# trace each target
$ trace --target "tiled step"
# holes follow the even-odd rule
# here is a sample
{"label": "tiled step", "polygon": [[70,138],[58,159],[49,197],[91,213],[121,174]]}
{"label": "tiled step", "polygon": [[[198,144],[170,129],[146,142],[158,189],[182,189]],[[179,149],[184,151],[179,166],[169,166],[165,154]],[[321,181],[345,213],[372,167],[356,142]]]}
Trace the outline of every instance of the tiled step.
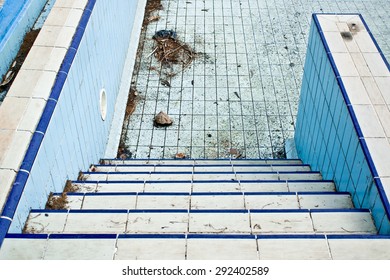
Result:
{"label": "tiled step", "polygon": [[[181,193],[127,193],[121,192],[115,193],[110,192],[106,193],[68,193],[66,208],[73,209],[177,209],[344,209],[350,209],[354,207],[349,193],[335,193],[323,192],[319,193],[305,192],[300,193],[284,192],[273,192],[269,193],[249,192],[245,193],[237,192],[221,192],[213,193],[207,192]],[[53,196],[56,198],[59,194]]]}
{"label": "tiled step", "polygon": [[157,209],[155,210],[52,210],[32,210],[25,228],[27,233],[114,233],[118,234],[125,233],[203,233],[236,234],[244,233],[261,234],[310,234],[314,233],[335,234],[377,234],[369,211],[357,209],[307,210],[300,209],[274,210],[257,209],[253,210],[190,210],[186,209],[180,210],[163,210]]}
{"label": "tiled step", "polygon": [[287,172],[304,171],[311,171],[310,166],[308,165],[249,165],[245,164],[225,165],[175,165],[133,165],[96,165],[91,168],[95,172],[105,173],[112,172],[274,172],[283,171]]}
{"label": "tiled step", "polygon": [[88,193],[95,192],[189,192],[254,192],[335,192],[335,184],[331,181],[317,181],[313,180],[307,181],[300,181],[297,180],[293,181],[248,181],[202,182],[199,181],[173,182],[133,182],[128,181],[114,182],[73,181],[73,185],[78,192]]}
{"label": "tiled step", "polygon": [[197,165],[211,165],[215,164],[222,165],[226,164],[227,165],[243,164],[252,165],[274,165],[280,164],[289,165],[287,164],[295,165],[299,165],[303,164],[301,160],[297,159],[230,159],[215,159],[211,160],[203,159],[131,159],[127,160],[113,159],[102,159],[100,163],[102,165],[159,165]]}
{"label": "tiled step", "polygon": [[313,235],[261,235],[187,234],[128,234],[124,235],[108,234],[93,235],[89,234],[76,235],[72,234],[9,234],[4,241],[0,255],[1,260],[29,259],[60,260],[74,259],[79,260],[121,260],[183,260],[187,259],[202,260],[231,260],[235,259],[242,260],[246,259],[261,260],[327,260],[331,259],[338,260],[342,259],[349,260],[386,260],[390,259],[390,236],[362,235],[323,235],[319,234]]}
{"label": "tiled step", "polygon": [[322,178],[319,172],[304,171],[300,172],[83,172],[83,180],[96,181],[171,181],[214,181],[223,180],[228,181],[235,180],[239,181],[240,180],[321,180]]}

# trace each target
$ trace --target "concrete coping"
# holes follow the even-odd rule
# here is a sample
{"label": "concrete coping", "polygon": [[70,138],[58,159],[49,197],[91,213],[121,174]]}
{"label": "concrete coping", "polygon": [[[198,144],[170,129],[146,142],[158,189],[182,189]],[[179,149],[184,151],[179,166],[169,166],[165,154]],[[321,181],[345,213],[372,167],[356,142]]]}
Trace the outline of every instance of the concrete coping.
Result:
{"label": "concrete coping", "polygon": [[316,14],[315,16],[321,28],[321,34],[327,42],[326,50],[331,59],[338,80],[357,132],[361,144],[370,166],[374,179],[380,179],[385,194],[389,199],[390,195],[390,73],[390,66],[361,16],[356,14],[337,15],[333,14]]}
{"label": "concrete coping", "polygon": [[3,207],[16,175],[19,170],[29,145],[33,134],[41,117],[47,102],[50,98],[51,91],[66,54],[71,45],[72,40],[85,8],[87,4],[88,0],[57,0],[54,5],[25,61],[22,66],[0,108],[0,211]]}

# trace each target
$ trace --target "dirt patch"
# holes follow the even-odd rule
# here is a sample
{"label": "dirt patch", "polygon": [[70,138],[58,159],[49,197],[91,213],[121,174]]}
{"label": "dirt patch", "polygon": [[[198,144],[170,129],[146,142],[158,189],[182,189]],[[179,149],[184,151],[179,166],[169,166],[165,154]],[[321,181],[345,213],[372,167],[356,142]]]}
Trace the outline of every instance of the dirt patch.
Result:
{"label": "dirt patch", "polygon": [[69,180],[67,180],[63,191],[60,196],[53,196],[55,195],[51,192],[49,195],[47,202],[45,206],[45,209],[52,210],[62,210],[67,208],[68,201],[67,198],[67,193],[76,192],[79,188],[71,183],[73,182]]}
{"label": "dirt patch", "polygon": [[2,91],[7,92],[11,86],[13,81],[20,69],[27,56],[37,37],[40,31],[40,29],[36,29],[38,30],[32,30],[28,32],[25,36],[22,44],[20,48],[14,61],[6,74],[2,77],[0,85],[0,91]]}
{"label": "dirt patch", "polygon": [[45,209],[52,210],[61,210],[66,209],[66,206],[68,202],[67,198],[67,194],[64,192],[59,196],[54,196],[53,193],[50,193],[48,200],[46,204]]}
{"label": "dirt patch", "polygon": [[155,44],[154,48],[151,54],[153,54],[155,57],[161,64],[160,81],[166,81],[178,74],[186,69],[197,56],[197,53],[187,44],[181,41],[177,38],[177,34],[172,30],[159,30],[153,37]]}
{"label": "dirt patch", "polygon": [[150,23],[151,22],[159,20],[160,17],[155,15],[153,17],[152,13],[156,11],[164,9],[161,3],[161,0],[148,0],[145,9],[145,14],[143,24],[146,25]]}
{"label": "dirt patch", "polygon": [[[136,108],[138,102],[141,98],[138,94],[137,90],[133,87],[131,87],[129,93],[127,102],[126,107],[124,119],[122,131],[125,131],[126,126],[127,127],[130,120],[130,116],[132,115]],[[122,160],[127,159],[132,157],[132,153],[128,150],[125,144],[126,142],[126,134],[122,133],[117,153],[117,158],[124,159]]]}

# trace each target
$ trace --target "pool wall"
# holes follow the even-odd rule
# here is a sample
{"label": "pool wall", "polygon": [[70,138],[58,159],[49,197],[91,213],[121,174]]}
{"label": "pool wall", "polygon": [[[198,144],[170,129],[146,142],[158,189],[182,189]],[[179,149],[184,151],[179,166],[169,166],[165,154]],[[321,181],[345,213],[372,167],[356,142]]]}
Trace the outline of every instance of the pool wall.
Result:
{"label": "pool wall", "polygon": [[[338,191],[346,191],[351,193],[355,207],[370,209],[379,233],[384,234],[390,234],[390,208],[388,198],[390,194],[389,181],[389,166],[388,161],[389,145],[387,132],[389,128],[386,116],[381,111],[388,112],[384,83],[388,83],[389,69],[387,62],[371,34],[361,15],[340,15],[341,22],[337,23],[338,29],[332,31],[333,25],[329,18],[334,19],[332,15],[327,16],[314,14],[311,26],[298,112],[295,139],[298,154],[304,163],[310,164],[313,170],[320,171],[326,180],[334,180]],[[375,144],[379,140],[383,148],[379,153]],[[352,29],[360,26],[361,30],[355,34]],[[376,91],[369,87],[377,84]],[[374,95],[377,90],[378,94]]]}
{"label": "pool wall", "polygon": [[24,35],[28,32],[35,22],[47,1],[48,0],[5,0],[0,10],[0,78],[4,76],[8,70],[18,51],[23,41]]}
{"label": "pool wall", "polygon": [[[80,170],[88,169],[90,164],[99,160],[105,152],[121,82],[124,65],[129,48],[137,49],[141,26],[134,26],[137,9],[144,9],[146,1],[98,1],[94,0],[84,1],[67,1],[57,0],[43,28],[53,28],[37,38],[38,44],[50,41],[50,46],[34,46],[22,68],[21,72],[39,71],[40,75],[56,72],[52,85],[35,84],[28,91],[37,94],[42,90],[50,89],[47,96],[41,98],[46,104],[40,108],[41,116],[29,131],[31,138],[0,217],[0,232],[3,238],[7,232],[21,232],[29,212],[31,208],[44,208],[50,192],[62,192],[67,178],[76,178]],[[57,25],[64,36],[68,38],[70,33],[72,39],[68,47],[59,47],[53,46],[64,38],[55,37],[55,42],[51,39]],[[19,81],[15,81],[10,90],[11,95],[5,98],[16,97],[17,93],[12,93],[12,87],[17,88],[23,81],[19,77]],[[106,102],[105,114],[100,113]],[[106,96],[101,103],[103,90]],[[56,61],[61,57],[60,64]]]}

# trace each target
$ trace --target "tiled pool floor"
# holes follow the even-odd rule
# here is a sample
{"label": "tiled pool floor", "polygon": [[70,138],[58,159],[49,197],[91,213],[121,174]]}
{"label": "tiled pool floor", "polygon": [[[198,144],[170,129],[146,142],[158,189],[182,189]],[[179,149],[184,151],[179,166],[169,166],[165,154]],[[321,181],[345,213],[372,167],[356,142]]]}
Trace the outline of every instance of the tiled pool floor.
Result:
{"label": "tiled pool floor", "polygon": [[[335,13],[361,13],[371,29],[386,57],[390,57],[390,6],[388,0],[359,0],[329,1],[295,0],[162,0],[163,10],[153,13],[160,16],[159,20],[148,24],[140,35],[144,43],[137,59],[139,66],[133,74],[132,86],[137,90],[139,99],[136,109],[124,126],[123,133],[124,144],[131,153],[132,158],[172,158],[178,153],[182,153],[191,158],[227,158],[231,157],[254,158],[274,158],[283,157],[285,140],[293,137],[309,28],[312,12]],[[155,45],[152,36],[160,29],[171,29],[177,32],[178,39],[190,45],[199,55],[190,66],[168,80],[170,87],[162,84],[161,79],[166,79],[160,64],[152,54]],[[173,125],[166,128],[157,128],[153,126],[154,116],[161,111],[166,111],[173,120]]]}

